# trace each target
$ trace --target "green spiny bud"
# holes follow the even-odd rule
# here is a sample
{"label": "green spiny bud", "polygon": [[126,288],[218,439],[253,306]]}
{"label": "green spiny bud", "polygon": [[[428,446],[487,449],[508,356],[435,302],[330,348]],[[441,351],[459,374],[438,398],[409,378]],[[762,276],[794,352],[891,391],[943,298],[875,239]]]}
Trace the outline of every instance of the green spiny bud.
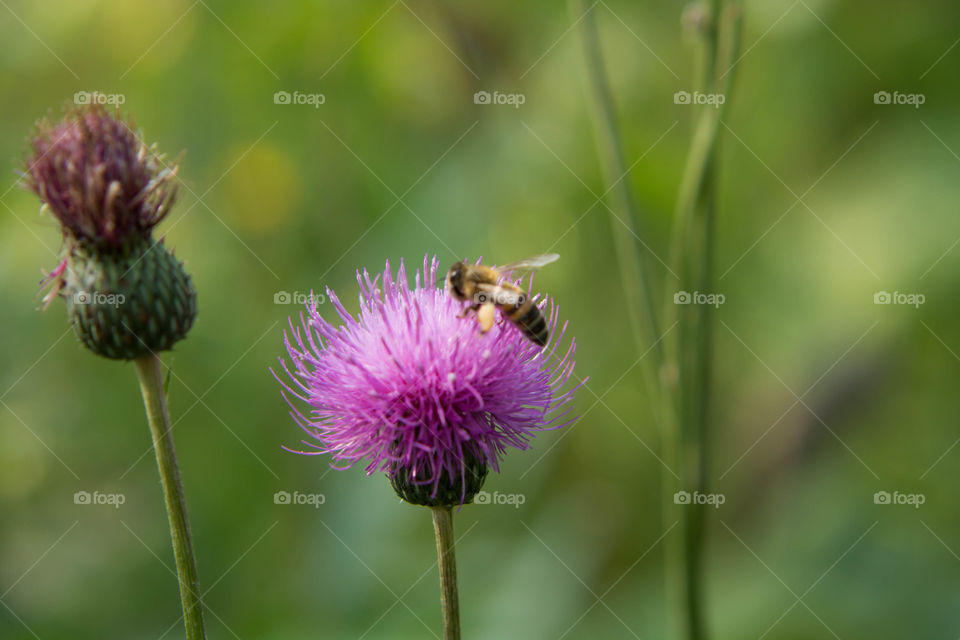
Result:
{"label": "green spiny bud", "polygon": [[169,349],[186,335],[193,323],[197,309],[196,293],[190,278],[179,261],[160,243],[147,239],[112,249],[97,248],[85,242],[74,243],[70,248],[61,291],[66,298],[68,317],[79,340],[96,354],[109,358],[129,360],[144,355]]}
{"label": "green spiny bud", "polygon": [[466,452],[463,458],[463,473],[451,478],[446,471],[441,471],[439,481],[435,486],[433,482],[423,482],[422,478],[428,478],[434,475],[428,471],[424,474],[405,466],[400,466],[392,473],[388,475],[391,485],[398,496],[407,502],[417,505],[434,507],[438,506],[449,507],[471,503],[474,497],[482,488],[488,472],[488,466],[482,458]]}

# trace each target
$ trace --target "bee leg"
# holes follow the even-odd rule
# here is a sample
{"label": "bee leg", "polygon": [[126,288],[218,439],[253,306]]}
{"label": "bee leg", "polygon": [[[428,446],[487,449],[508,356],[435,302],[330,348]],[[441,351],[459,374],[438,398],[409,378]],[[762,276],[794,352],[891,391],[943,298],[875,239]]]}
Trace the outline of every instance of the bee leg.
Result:
{"label": "bee leg", "polygon": [[481,303],[474,303],[464,308],[461,312],[458,317],[463,318],[467,317],[470,313],[475,312],[479,309]]}
{"label": "bee leg", "polygon": [[481,305],[477,313],[477,317],[482,333],[488,332],[492,326],[494,321],[496,306],[490,302],[485,304]]}

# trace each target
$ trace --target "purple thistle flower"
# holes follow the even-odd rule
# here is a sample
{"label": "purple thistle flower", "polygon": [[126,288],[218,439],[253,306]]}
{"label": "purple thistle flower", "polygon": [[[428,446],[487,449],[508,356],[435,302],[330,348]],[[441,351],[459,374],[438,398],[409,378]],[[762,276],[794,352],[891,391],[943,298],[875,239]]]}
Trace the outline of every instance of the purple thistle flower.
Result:
{"label": "purple thistle flower", "polygon": [[[468,501],[479,487],[467,492],[464,476],[469,472],[485,474],[488,466],[496,471],[507,448],[527,449],[534,432],[565,426],[566,411],[558,412],[570,401],[576,389],[560,392],[574,370],[575,339],[561,357],[553,358],[565,330],[555,333],[558,315],[552,302],[538,301],[548,320],[552,343],[542,348],[526,339],[514,325],[500,319],[487,334],[481,334],[474,316],[461,317],[462,305],[437,286],[438,260],[425,257],[422,269],[416,273],[414,289],[410,290],[402,261],[395,281],[388,262],[382,276],[371,279],[366,271],[357,274],[360,291],[360,314],[355,318],[346,311],[332,290],[326,291],[343,324],[337,327],[320,316],[314,296],[296,326],[291,318],[284,342],[293,365],[292,371],[282,357],[281,364],[292,383],[281,382],[294,419],[314,441],[304,441],[314,455],[328,453],[346,469],[364,459],[368,475],[380,470],[403,482],[430,489],[432,495],[458,485],[459,502]],[[290,395],[313,408],[305,416]]]}
{"label": "purple thistle flower", "polygon": [[26,182],[63,226],[64,231],[77,239],[112,246],[120,246],[135,238],[147,237],[168,212],[174,200],[176,167],[167,168],[162,165],[162,157],[139,140],[130,125],[99,104],[70,110],[62,121],[55,124],[45,121],[38,123],[37,131],[30,143],[32,153],[27,161]]}

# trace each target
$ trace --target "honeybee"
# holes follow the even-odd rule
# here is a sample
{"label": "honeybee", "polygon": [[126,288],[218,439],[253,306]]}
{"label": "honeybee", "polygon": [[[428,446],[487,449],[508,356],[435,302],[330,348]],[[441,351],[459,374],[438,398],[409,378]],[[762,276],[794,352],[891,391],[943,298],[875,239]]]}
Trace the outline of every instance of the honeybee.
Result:
{"label": "honeybee", "polygon": [[559,254],[544,254],[495,268],[487,266],[457,262],[448,271],[445,284],[450,295],[458,300],[472,302],[464,311],[464,315],[475,311],[482,332],[486,333],[492,327],[497,309],[530,340],[540,346],[546,346],[549,337],[547,323],[540,310],[523,289],[505,278],[506,274],[518,271],[532,270],[553,262],[559,258]]}

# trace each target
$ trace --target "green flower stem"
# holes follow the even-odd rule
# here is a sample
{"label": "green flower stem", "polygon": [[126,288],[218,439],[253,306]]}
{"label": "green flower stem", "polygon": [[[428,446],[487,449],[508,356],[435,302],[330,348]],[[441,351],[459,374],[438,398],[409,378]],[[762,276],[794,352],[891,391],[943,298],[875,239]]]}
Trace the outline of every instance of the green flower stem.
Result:
{"label": "green flower stem", "polygon": [[[674,290],[713,292],[713,263],[716,199],[716,147],[722,121],[730,96],[733,66],[739,47],[741,12],[739,0],[704,0],[700,24],[702,56],[698,64],[699,89],[706,93],[722,93],[726,98],[718,109],[706,104],[697,108],[692,142],[680,188],[670,254],[672,270],[679,276],[678,288],[664,287],[668,305],[663,316],[657,316],[644,255],[637,239],[639,216],[630,186],[621,177],[626,171],[616,117],[592,10],[586,0],[569,0],[573,19],[580,22],[598,141],[608,181],[619,180],[616,207],[627,213],[626,220],[614,218],[614,238],[634,337],[641,351],[653,340],[657,357],[644,366],[645,379],[659,417],[664,466],[662,483],[664,526],[680,521],[680,533],[665,540],[667,597],[675,610],[675,627],[691,640],[706,638],[701,590],[705,506],[674,504],[673,495],[679,489],[705,491],[709,448],[708,425],[711,360],[711,311],[707,305],[675,305],[673,299]],[[660,344],[660,327],[669,327],[670,336]],[[628,234],[618,227],[625,224]]]}
{"label": "green flower stem", "polygon": [[573,20],[580,20],[583,45],[598,145],[607,181],[612,184],[616,181],[614,207],[627,215],[620,217],[611,211],[610,218],[629,316],[638,348],[645,352],[652,341],[658,357],[656,363],[645,366],[646,370],[654,373],[663,360],[660,327],[649,276],[648,261],[639,240],[640,216],[628,179],[612,95],[607,77],[592,7],[586,0],[569,0]]}
{"label": "green flower stem", "polygon": [[[613,220],[616,247],[625,294],[638,348],[641,353],[646,350],[643,322],[637,316],[646,315],[649,341],[656,341],[656,359],[643,367],[645,382],[658,417],[662,454],[667,463],[662,472],[664,527],[678,518],[672,501],[676,483],[673,468],[677,467],[677,434],[678,410],[669,393],[662,393],[661,384],[668,387],[676,376],[676,365],[670,368],[666,349],[661,340],[660,327],[642,253],[634,239],[618,227],[619,221]],[[606,156],[605,165],[608,181],[616,180],[625,173],[622,151],[612,98],[592,11],[583,16],[589,10],[586,0],[570,0],[574,20],[580,19],[583,42],[601,154]],[[668,601],[675,610],[674,617],[681,620],[687,616],[681,593],[685,563],[683,547],[675,536],[669,536],[665,543],[666,549],[665,572]],[[638,216],[631,190],[624,178],[619,183],[620,205],[628,211],[631,224]],[[664,326],[674,326],[669,320]]]}
{"label": "green flower stem", "polygon": [[202,615],[202,609],[196,565],[191,539],[184,495],[172,436],[168,409],[164,392],[160,357],[154,354],[134,359],[144,401],[164,493],[178,577],[187,640],[204,640],[205,636]]}
{"label": "green flower stem", "polygon": [[[672,598],[683,603],[683,618],[676,623],[690,640],[707,638],[702,590],[702,569],[707,509],[705,505],[672,505],[672,494],[677,490],[707,492],[707,474],[709,458],[709,411],[712,351],[713,308],[706,304],[677,305],[668,296],[665,315],[667,322],[676,321],[679,329],[667,344],[668,369],[679,374],[669,382],[666,391],[680,419],[668,461],[680,471],[680,481],[665,486],[664,503],[668,518],[681,521],[679,540],[672,540],[673,551],[682,557],[680,580],[674,579],[669,586]],[[697,110],[694,132],[679,195],[671,254],[672,269],[680,276],[679,290],[715,293],[713,263],[716,208],[717,143],[724,113],[729,102],[732,74],[729,70],[739,49],[741,11],[738,2],[709,0],[701,27],[702,54],[699,87],[704,93],[722,93],[726,100],[717,108],[706,104]]]}
{"label": "green flower stem", "polygon": [[460,619],[455,552],[455,545],[452,510],[450,507],[437,506],[431,507],[436,540],[441,588],[441,600],[444,630],[443,640],[461,640]]}
{"label": "green flower stem", "polygon": [[[669,386],[671,380],[676,378],[676,369],[668,367],[667,356],[644,256],[636,238],[636,229],[639,216],[632,192],[624,175],[626,171],[616,115],[592,8],[586,0],[569,0],[572,20],[579,21],[599,150],[608,182],[619,180],[617,192],[620,201],[613,205],[627,212],[627,220],[619,220],[612,214],[613,233],[627,307],[638,352],[644,353],[654,344],[654,358],[644,360],[642,367],[645,385],[657,418],[663,459],[671,462],[662,466],[663,508],[663,527],[667,527],[676,520],[672,502],[675,480],[677,429],[677,408],[669,394],[663,393],[662,386]],[[665,571],[668,603],[675,608],[674,617],[681,619],[687,614],[681,599],[673,594],[679,594],[684,566],[683,547],[669,535],[665,543],[666,548]],[[673,327],[672,321],[661,326]],[[627,226],[626,231],[620,227],[621,223]]]}
{"label": "green flower stem", "polygon": [[[724,102],[717,107],[706,105],[700,106],[692,140],[681,183],[677,205],[677,218],[674,228],[671,249],[671,265],[680,269],[685,255],[689,257],[689,253],[684,250],[690,243],[694,215],[702,196],[707,192],[706,183],[710,178],[712,163],[721,122],[730,102],[730,91],[734,74],[731,67],[739,50],[742,11],[738,2],[724,3],[720,0],[711,0],[711,9],[703,33],[703,59],[700,64],[702,91],[709,93],[715,91],[717,86],[717,74],[723,75],[719,92],[725,96]],[[717,16],[725,20],[724,50],[720,52],[721,43],[718,36]],[[667,308],[674,307],[671,296]],[[723,54],[718,61],[718,52]]]}

